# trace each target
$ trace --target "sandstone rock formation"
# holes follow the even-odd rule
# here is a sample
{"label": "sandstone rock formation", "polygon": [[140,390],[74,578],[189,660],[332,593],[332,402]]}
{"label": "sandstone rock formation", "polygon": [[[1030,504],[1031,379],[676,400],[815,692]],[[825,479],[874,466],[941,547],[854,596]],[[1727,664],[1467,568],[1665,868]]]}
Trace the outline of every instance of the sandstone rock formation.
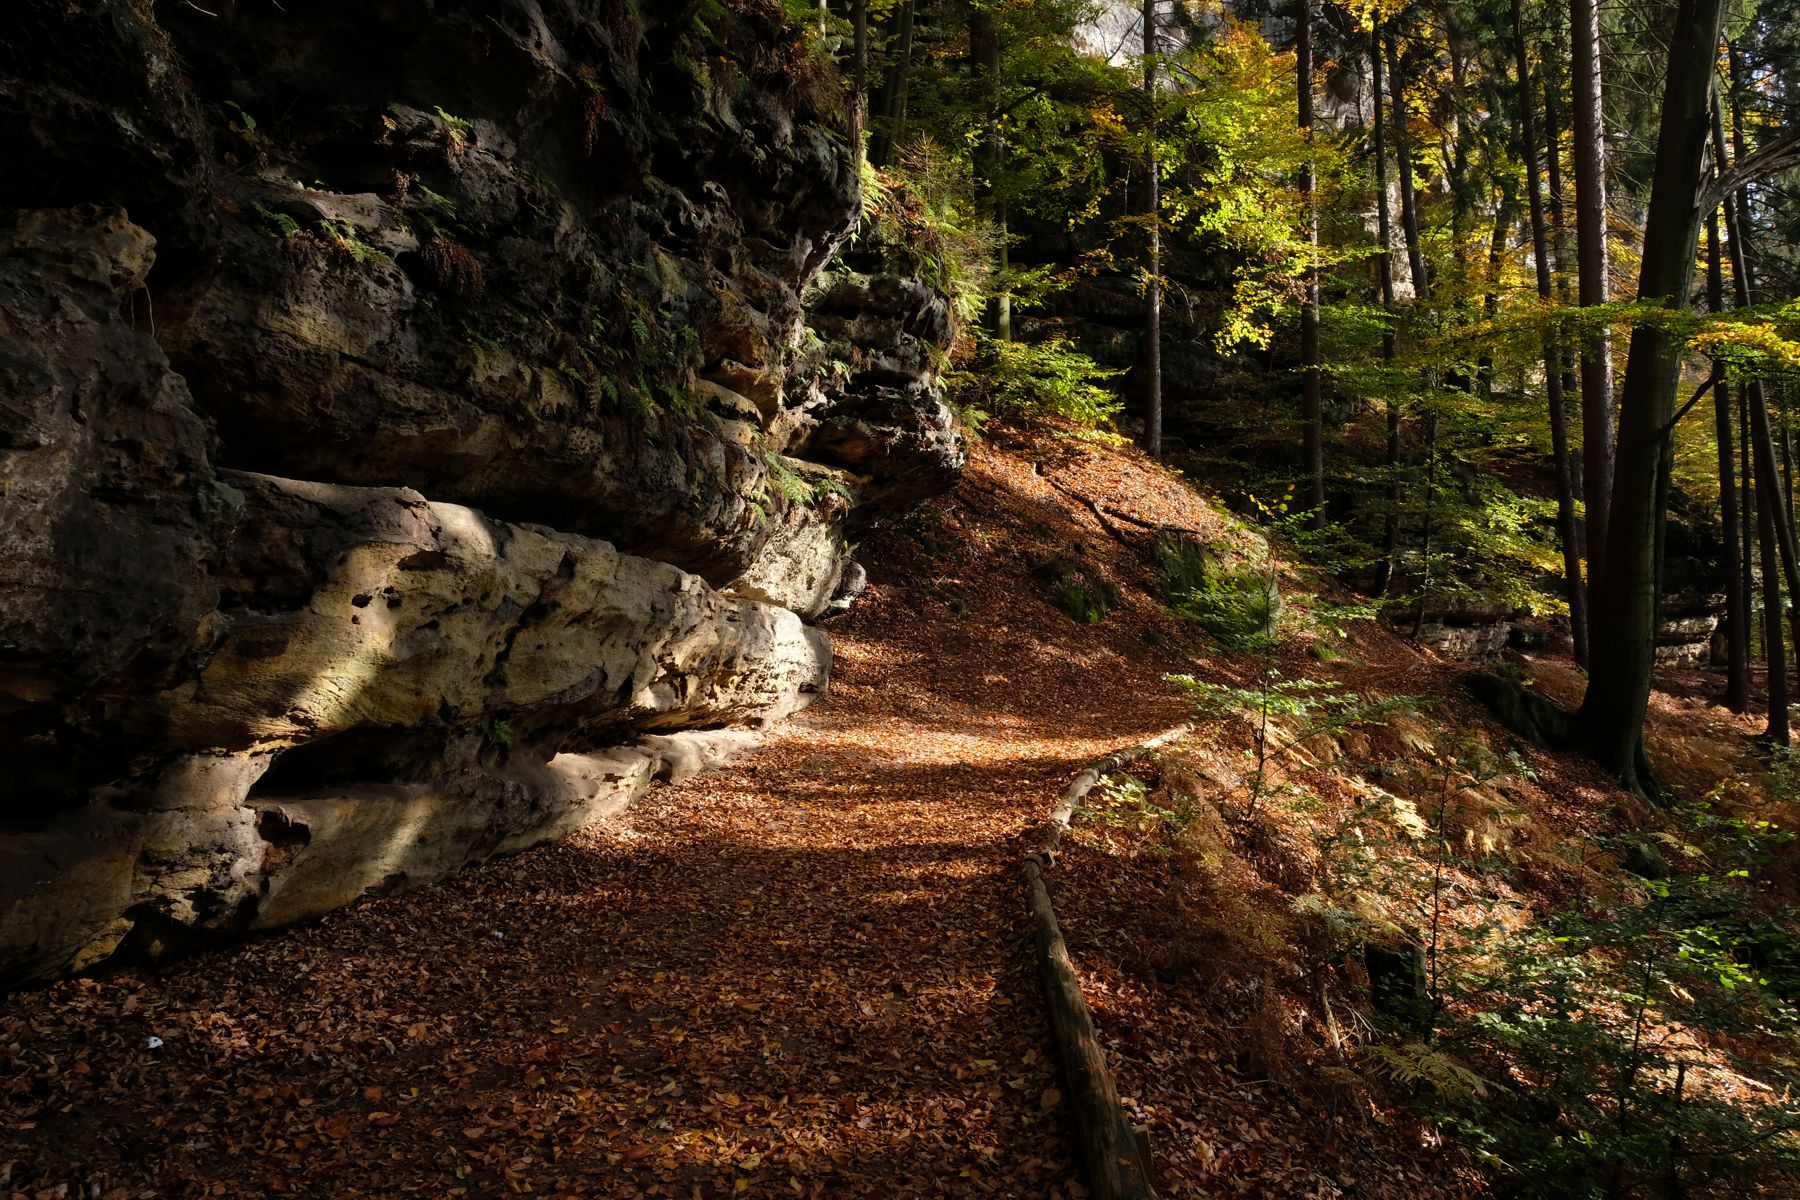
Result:
{"label": "sandstone rock formation", "polygon": [[0,985],[291,922],[556,837],[725,752],[740,729],[791,714],[826,686],[828,641],[806,623],[861,586],[854,545],[867,528],[953,482],[963,459],[935,375],[952,327],[944,296],[871,263],[832,268],[856,227],[859,199],[837,83],[771,3],[630,5],[611,0],[448,0],[425,13],[393,0],[156,7],[119,0],[25,0],[0,55],[0,371],[0,756]]}

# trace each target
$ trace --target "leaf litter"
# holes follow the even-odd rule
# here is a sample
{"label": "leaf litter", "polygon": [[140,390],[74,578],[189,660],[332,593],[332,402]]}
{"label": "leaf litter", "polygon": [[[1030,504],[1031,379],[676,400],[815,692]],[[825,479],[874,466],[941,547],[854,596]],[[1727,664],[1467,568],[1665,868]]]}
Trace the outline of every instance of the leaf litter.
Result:
{"label": "leaf litter", "polygon": [[[1090,761],[1161,731],[1188,714],[1162,678],[1216,652],[1192,626],[1169,620],[1137,535],[1158,524],[1229,539],[1219,510],[1133,452],[1002,428],[974,452],[964,481],[867,546],[874,585],[850,612],[829,622],[838,659],[831,694],[733,765],[654,792],[630,812],[570,838],[402,896],[368,899],[312,925],[174,962],[119,969],[11,995],[0,1013],[0,1193],[46,1200],[191,1196],[478,1197],[993,1196],[1080,1197],[1067,1106],[1035,974],[1018,863],[1069,777]],[[1391,1112],[1361,1110],[1246,1070],[1243,1029],[1121,964],[1160,883],[1078,845],[1051,877],[1085,988],[1129,1106],[1151,1131],[1163,1195],[1350,1196],[1453,1194],[1425,1183],[1439,1151]],[[1056,555],[1115,586],[1118,605],[1098,624],[1080,624],[1051,603],[1041,567]],[[1383,677],[1436,669],[1383,634],[1358,648],[1358,658]]]}

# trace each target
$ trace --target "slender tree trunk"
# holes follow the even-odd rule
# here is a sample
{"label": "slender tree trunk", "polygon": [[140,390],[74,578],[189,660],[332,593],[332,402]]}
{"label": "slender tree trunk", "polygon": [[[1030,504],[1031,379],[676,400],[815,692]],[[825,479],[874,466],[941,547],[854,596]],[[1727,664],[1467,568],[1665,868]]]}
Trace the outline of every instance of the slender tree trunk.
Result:
{"label": "slender tree trunk", "polygon": [[[1603,108],[1598,0],[1570,0],[1574,145],[1578,255],[1579,297],[1582,307],[1607,304],[1609,298],[1609,255],[1606,238],[1607,215],[1606,154]],[[1587,543],[1590,579],[1590,607],[1597,612],[1611,600],[1605,596],[1608,537],[1616,445],[1610,334],[1601,328],[1584,341],[1581,358],[1585,493],[1587,498]],[[1672,73],[1686,64],[1671,63]]]}
{"label": "slender tree trunk", "polygon": [[1768,710],[1765,737],[1781,746],[1790,742],[1785,652],[1780,614],[1782,606],[1781,573],[1777,565],[1776,539],[1772,515],[1778,502],[1766,484],[1772,481],[1759,464],[1756,474],[1757,510],[1764,594],[1764,632],[1767,675]]}
{"label": "slender tree trunk", "polygon": [[1148,254],[1144,325],[1144,395],[1146,415],[1145,450],[1153,458],[1161,458],[1163,416],[1161,322],[1162,293],[1161,262],[1160,166],[1157,145],[1157,54],[1158,50],[1156,0],[1142,0],[1143,74],[1147,117],[1147,203]]}
{"label": "slender tree trunk", "polygon": [[[1745,286],[1740,304],[1748,306],[1755,298],[1755,272],[1752,255],[1756,241],[1750,189],[1746,184],[1736,190],[1735,204],[1727,204],[1728,219],[1735,215],[1736,226],[1730,230],[1736,261],[1734,274],[1741,270]],[[1794,483],[1792,442],[1784,391],[1780,414],[1780,459],[1784,483],[1783,502],[1779,518],[1782,548],[1792,558],[1795,546]],[[1742,104],[1744,69],[1739,45],[1735,40],[1727,44],[1733,161],[1742,161],[1748,153]],[[1789,603],[1795,609],[1796,655],[1800,657],[1800,589],[1795,585],[1800,573],[1790,572],[1788,576]],[[1752,382],[1751,404],[1764,407],[1766,422],[1767,388],[1761,379]]]}
{"label": "slender tree trunk", "polygon": [[[1655,669],[1655,639],[1661,628],[1662,582],[1666,577],[1667,523],[1666,519],[1656,522],[1652,578],[1657,582],[1651,622],[1652,637],[1651,654],[1651,671]],[[1672,427],[1661,441],[1655,483],[1654,508],[1660,514],[1667,514],[1671,494],[1674,454],[1674,435]]]}
{"label": "slender tree trunk", "polygon": [[853,35],[854,69],[854,81],[859,99],[866,103],[868,92],[869,34],[868,15],[868,0],[850,0]]}
{"label": "slender tree trunk", "polygon": [[[1800,555],[1796,551],[1792,514],[1791,483],[1784,490],[1776,473],[1775,458],[1762,380],[1753,378],[1739,393],[1748,421],[1746,440],[1754,456],[1758,504],[1758,535],[1765,543],[1762,553],[1764,576],[1771,574],[1771,556],[1778,560],[1786,578],[1789,625],[1793,631],[1796,654],[1800,654]],[[1769,713],[1766,737],[1785,746],[1789,742],[1788,694],[1779,613],[1781,598],[1780,586],[1765,579],[1765,640],[1773,645],[1767,649]],[[1751,253],[1750,191],[1745,185],[1723,203],[1733,271],[1735,300],[1741,308],[1753,304],[1756,292]],[[1731,109],[1731,147],[1734,160],[1741,160],[1747,152],[1741,105],[1742,62],[1736,42],[1728,44],[1729,98]],[[1714,154],[1723,167],[1725,152],[1722,104],[1714,104],[1713,119]]]}
{"label": "slender tree trunk", "polygon": [[1002,200],[995,215],[997,236],[996,262],[998,280],[1002,289],[994,298],[994,333],[1001,340],[1010,342],[1013,338],[1012,307],[1010,289],[1010,240],[1009,213],[1006,203]]}
{"label": "slender tree trunk", "polygon": [[[1790,531],[1795,528],[1794,498],[1793,441],[1788,410],[1785,404],[1785,393],[1781,393],[1783,400],[1774,406],[1780,420],[1780,451],[1786,503],[1785,518]],[[1773,390],[1765,385],[1765,400]]]}
{"label": "slender tree trunk", "polygon": [[1434,529],[1438,430],[1438,414],[1434,411],[1428,411],[1425,418],[1425,436],[1427,460],[1424,491],[1421,548],[1421,584],[1418,607],[1411,636],[1416,639],[1420,634],[1426,616],[1429,597],[1433,585],[1432,552]]}
{"label": "slender tree trunk", "polygon": [[[1775,497],[1774,511],[1768,514],[1779,562],[1784,573],[1790,605],[1789,621],[1794,633],[1796,647],[1800,649],[1800,551],[1797,547],[1787,490],[1782,484],[1762,380],[1750,379],[1746,391],[1760,507],[1766,477],[1769,493]],[[1741,216],[1741,196],[1727,198],[1722,202],[1733,270],[1734,298],[1739,308],[1749,307],[1753,293],[1753,282],[1748,264],[1749,235]],[[1710,113],[1710,132],[1715,158],[1722,170],[1726,160],[1723,121],[1720,107],[1715,102]]]}
{"label": "slender tree trunk", "polygon": [[851,12],[853,32],[853,74],[854,90],[853,137],[854,149],[859,169],[864,160],[869,107],[868,70],[869,63],[868,0],[851,0]]}
{"label": "slender tree trunk", "polygon": [[[1671,435],[1682,354],[1681,338],[1665,326],[1648,321],[1633,329],[1627,363],[1617,461],[1601,585],[1607,620],[1595,626],[1590,684],[1581,714],[1587,745],[1599,763],[1636,789],[1649,789],[1655,782],[1641,767],[1643,724],[1651,688],[1660,582],[1656,574],[1655,552],[1665,514],[1657,503],[1665,439]],[[1713,66],[1723,0],[1682,0],[1675,19],[1638,286],[1638,299],[1672,307],[1685,306],[1690,293],[1701,213],[1696,204],[1710,135]],[[1590,510],[1599,498],[1595,480],[1590,477]]]}
{"label": "slender tree trunk", "polygon": [[[1786,581],[1790,602],[1800,603],[1800,561],[1796,557],[1794,531],[1788,521],[1788,505],[1779,471],[1763,389],[1760,380],[1751,380],[1746,389],[1751,423],[1752,445],[1760,505],[1765,494],[1773,498],[1774,511],[1768,515],[1774,532],[1776,554]],[[1789,612],[1797,646],[1800,646],[1800,606]],[[1768,481],[1766,491],[1762,481],[1766,477]]]}
{"label": "slender tree trunk", "polygon": [[893,20],[896,28],[890,39],[898,44],[884,79],[879,102],[877,106],[881,121],[871,137],[870,160],[878,167],[889,166],[898,137],[898,125],[903,119],[906,90],[910,77],[912,65],[916,0],[905,0],[897,8]]}
{"label": "slender tree trunk", "polygon": [[1395,35],[1390,31],[1386,48],[1394,127],[1393,132],[1394,149],[1401,210],[1401,224],[1406,247],[1410,276],[1415,297],[1422,302],[1430,298],[1430,283],[1422,252],[1410,146],[1411,145],[1403,82],[1399,71]]}
{"label": "slender tree trunk", "polygon": [[[1738,429],[1741,531],[1741,552],[1740,557],[1741,589],[1746,599],[1747,610],[1755,593],[1753,573],[1753,530],[1756,524],[1754,496],[1752,482],[1751,431],[1747,396],[1741,384],[1736,390],[1737,425]],[[1746,620],[1746,640],[1754,636],[1754,623],[1747,611]]]}
{"label": "slender tree trunk", "polygon": [[1319,286],[1317,266],[1318,228],[1316,205],[1315,171],[1310,152],[1313,130],[1312,0],[1298,0],[1297,76],[1298,122],[1309,148],[1300,183],[1307,228],[1309,259],[1303,282],[1304,292],[1301,311],[1301,342],[1303,413],[1303,457],[1313,529],[1323,529],[1326,523],[1323,457],[1323,441],[1319,338]]}
{"label": "slender tree trunk", "polygon": [[971,67],[980,101],[982,132],[975,155],[978,194],[986,216],[994,228],[998,247],[996,290],[987,303],[987,327],[999,340],[1011,340],[1011,309],[1006,272],[1009,260],[1007,218],[1003,181],[1004,146],[999,120],[999,87],[1002,53],[998,24],[991,10],[972,8],[969,23]]}
{"label": "slender tree trunk", "polygon": [[[1748,153],[1743,119],[1742,102],[1743,68],[1741,54],[1737,43],[1733,41],[1727,45],[1727,61],[1733,161],[1741,161]],[[1745,276],[1749,297],[1755,297],[1754,270],[1748,245],[1748,236],[1755,223],[1749,187],[1745,184],[1736,190],[1736,208],[1739,222],[1746,236],[1744,251]]]}
{"label": "slender tree trunk", "polygon": [[[1547,212],[1551,228],[1557,300],[1564,307],[1572,306],[1574,300],[1568,275],[1570,260],[1565,212],[1560,127],[1558,117],[1561,98],[1555,75],[1546,70],[1544,85],[1547,154],[1546,177],[1548,185]],[[1558,340],[1564,397],[1579,396],[1579,383],[1575,371],[1575,359],[1565,339],[1559,335]],[[1579,451],[1570,449],[1570,469],[1575,499],[1580,503],[1585,497],[1583,465]],[[1576,535],[1579,554],[1587,558],[1584,520],[1577,524]],[[1559,30],[1555,38],[1560,54],[1560,34]],[[1544,63],[1547,69],[1551,61],[1548,56]]]}
{"label": "slender tree trunk", "polygon": [[[1432,283],[1423,255],[1410,147],[1411,143],[1403,81],[1400,73],[1396,34],[1390,29],[1386,49],[1393,121],[1394,151],[1401,212],[1401,225],[1415,301],[1422,304],[1430,300]],[[1438,418],[1436,411],[1428,411],[1424,420],[1427,462],[1421,534],[1421,590],[1413,634],[1416,639],[1422,627],[1432,582],[1432,542],[1434,527]]]}
{"label": "slender tree trunk", "polygon": [[1448,142],[1448,152],[1445,156],[1446,171],[1452,198],[1454,250],[1454,267],[1463,286],[1459,288],[1458,305],[1465,305],[1471,290],[1468,286],[1470,267],[1466,258],[1474,196],[1468,182],[1468,138],[1462,114],[1466,109],[1467,83],[1467,66],[1459,39],[1450,37],[1447,46],[1451,69],[1452,85],[1450,93],[1452,118],[1444,124]]}
{"label": "slender tree trunk", "polygon": [[[1560,355],[1553,335],[1546,329],[1542,344],[1548,407],[1558,494],[1558,529],[1561,542],[1575,661],[1585,664],[1588,660],[1588,636],[1585,594],[1576,529],[1576,513]],[[1537,288],[1540,301],[1546,305],[1552,303],[1553,282],[1548,243],[1546,214],[1537,162],[1538,145],[1528,55],[1523,30],[1522,0],[1512,0],[1511,12],[1516,68],[1519,80],[1520,129]]]}
{"label": "slender tree trunk", "polygon": [[[1501,197],[1495,208],[1488,253],[1488,270],[1483,302],[1483,316],[1491,326],[1498,316],[1502,273],[1507,245],[1518,207],[1516,195],[1510,179],[1501,178]],[[1478,361],[1477,376],[1480,393],[1484,401],[1491,402],[1493,398],[1494,363],[1491,351],[1484,348]]]}
{"label": "slender tree trunk", "polygon": [[[1383,61],[1380,25],[1372,31],[1370,57],[1373,74],[1374,101],[1372,108],[1374,171],[1376,184],[1379,250],[1376,259],[1381,302],[1387,318],[1382,337],[1382,359],[1391,365],[1397,355],[1396,335],[1393,324],[1395,305],[1392,253],[1392,228],[1386,164]],[[1387,511],[1384,519],[1383,558],[1375,594],[1385,595],[1391,586],[1397,567],[1401,489],[1399,474],[1401,415],[1399,401],[1390,395],[1386,402],[1386,433]]]}
{"label": "slender tree trunk", "polygon": [[[1749,658],[1748,599],[1742,585],[1739,555],[1740,519],[1734,470],[1732,405],[1722,365],[1715,361],[1712,373],[1721,516],[1723,568],[1726,578],[1727,683],[1723,701],[1732,712],[1743,713],[1748,707],[1749,688],[1748,669]],[[1723,275],[1717,210],[1707,216],[1708,271],[1707,294],[1709,307],[1715,312],[1724,311]]]}

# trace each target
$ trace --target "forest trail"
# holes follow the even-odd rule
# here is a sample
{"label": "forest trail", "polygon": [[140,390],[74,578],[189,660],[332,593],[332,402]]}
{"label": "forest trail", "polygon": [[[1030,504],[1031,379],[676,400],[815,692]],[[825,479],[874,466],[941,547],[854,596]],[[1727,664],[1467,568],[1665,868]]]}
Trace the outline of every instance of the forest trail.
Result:
{"label": "forest trail", "polygon": [[[1184,660],[1147,631],[1159,618],[1141,578],[1103,625],[1079,625],[1044,601],[1028,543],[1062,547],[1110,575],[1147,569],[1042,478],[1047,462],[981,449],[960,489],[874,558],[876,584],[851,613],[831,623],[838,659],[831,695],[732,766],[656,792],[628,814],[571,839],[401,897],[364,902],[315,926],[172,964],[62,983],[11,998],[0,1032],[27,1072],[6,1084],[0,1182],[28,1195],[660,1195],[1072,1195],[1071,1139],[1031,958],[1017,861],[1069,777],[1088,761],[1176,724],[1186,708],[1159,680]],[[1137,470],[1135,456],[1065,455],[1076,471]],[[1163,497],[1186,525],[1210,512],[1169,480]]]}

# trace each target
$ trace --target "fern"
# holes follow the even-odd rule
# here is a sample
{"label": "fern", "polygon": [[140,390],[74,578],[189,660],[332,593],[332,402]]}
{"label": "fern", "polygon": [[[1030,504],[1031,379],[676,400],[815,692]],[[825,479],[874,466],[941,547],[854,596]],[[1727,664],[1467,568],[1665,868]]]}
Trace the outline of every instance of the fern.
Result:
{"label": "fern", "polygon": [[1455,1101],[1486,1098],[1490,1091],[1489,1081],[1438,1049],[1421,1042],[1409,1041],[1396,1046],[1370,1045],[1361,1049],[1359,1057],[1371,1073],[1393,1084],[1413,1090],[1428,1089],[1444,1100]]}
{"label": "fern", "polygon": [[782,456],[770,451],[764,451],[759,455],[768,471],[767,487],[790,503],[811,507],[817,501],[817,490],[790,467]]}
{"label": "fern", "polygon": [[848,483],[836,477],[828,476],[819,480],[813,487],[816,495],[834,494],[848,501],[854,501],[854,492]]}
{"label": "fern", "polygon": [[291,237],[300,231],[300,225],[295,219],[287,214],[273,210],[257,201],[254,205],[255,212],[274,228],[275,235],[284,238]]}

